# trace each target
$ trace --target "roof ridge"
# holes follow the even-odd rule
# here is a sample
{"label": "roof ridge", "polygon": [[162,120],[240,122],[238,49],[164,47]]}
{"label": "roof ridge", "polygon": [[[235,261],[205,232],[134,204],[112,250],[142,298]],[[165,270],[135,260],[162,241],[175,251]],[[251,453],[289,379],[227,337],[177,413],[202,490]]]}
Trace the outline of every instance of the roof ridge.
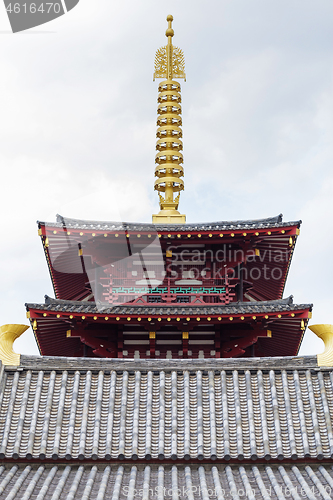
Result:
{"label": "roof ridge", "polygon": [[[21,355],[20,365],[18,369],[37,369],[40,364],[42,369],[49,370],[55,369],[74,370],[78,369],[89,370],[100,369],[120,371],[151,371],[155,372],[170,371],[202,371],[207,372],[216,370],[220,371],[227,370],[233,370],[241,372],[248,370],[289,370],[297,368],[304,370],[307,369],[316,369],[317,371],[328,370],[332,371],[332,368],[326,367],[318,367],[316,355],[296,356],[258,357],[225,358],[157,359],[142,358],[137,359],[131,358],[100,358],[53,356]],[[7,370],[15,370],[15,367],[8,367]]]}

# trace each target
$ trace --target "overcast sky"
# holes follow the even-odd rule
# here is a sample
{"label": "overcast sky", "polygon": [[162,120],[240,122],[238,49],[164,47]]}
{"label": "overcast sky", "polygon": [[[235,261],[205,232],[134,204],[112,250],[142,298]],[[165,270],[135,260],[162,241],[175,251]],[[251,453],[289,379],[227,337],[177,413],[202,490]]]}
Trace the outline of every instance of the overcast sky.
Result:
{"label": "overcast sky", "polygon": [[[152,81],[155,50],[165,44],[166,15],[173,14],[175,35],[173,42],[185,52],[187,83],[182,83],[185,189],[181,196],[180,209],[190,222],[263,218],[283,213],[285,221],[303,220],[284,296],[293,294],[295,303],[314,303],[313,323],[333,323],[333,147],[332,36],[333,4],[331,0],[180,0],[169,0],[167,5],[151,0],[97,0],[81,0],[71,12],[51,22],[23,33],[11,34],[4,6],[0,6],[0,79],[1,245],[0,278],[1,282],[0,323],[26,323],[24,302],[43,302],[45,293],[54,296],[35,220],[55,220],[56,213],[69,217],[108,220],[150,221],[152,213],[158,211],[158,196],[153,192],[155,145],[157,82]],[[30,328],[15,344],[16,351],[25,354],[38,353]],[[322,342],[307,331],[301,354],[313,354],[323,351]]]}

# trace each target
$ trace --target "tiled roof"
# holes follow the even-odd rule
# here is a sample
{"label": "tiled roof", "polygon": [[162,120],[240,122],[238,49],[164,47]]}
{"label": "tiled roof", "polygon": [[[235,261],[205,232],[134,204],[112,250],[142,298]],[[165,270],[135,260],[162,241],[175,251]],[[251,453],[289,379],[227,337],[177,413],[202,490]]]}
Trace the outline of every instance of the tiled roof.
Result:
{"label": "tiled roof", "polygon": [[0,468],[0,493],[6,499],[26,500],[30,498],[43,499],[117,500],[126,500],[156,498],[156,500],[170,499],[207,500],[212,498],[217,500],[272,499],[285,500],[291,497],[295,500],[328,500],[332,499],[333,483],[332,467],[328,465],[286,465],[274,466],[262,465],[250,466],[194,465],[186,466],[166,465],[58,465],[49,466],[33,464],[7,465]]}
{"label": "tiled roof", "polygon": [[60,300],[62,299],[55,299],[45,296],[45,304],[38,304],[30,303],[26,304],[27,309],[36,309],[46,311],[53,311],[75,313],[97,314],[102,311],[103,314],[128,315],[184,315],[188,316],[195,315],[211,315],[254,314],[274,312],[294,311],[308,309],[312,310],[312,304],[293,304],[292,296],[285,299],[268,301],[248,302],[240,302],[227,305],[199,305],[191,306],[187,305],[171,306],[152,305],[148,306],[142,305],[113,306],[109,307],[96,306],[94,302]]}
{"label": "tiled roof", "polygon": [[194,231],[198,230],[203,231],[247,229],[261,229],[275,227],[300,226],[301,221],[286,222],[282,222],[282,214],[275,217],[253,220],[223,221],[200,223],[170,224],[165,225],[148,223],[136,223],[109,221],[98,221],[84,220],[69,218],[57,215],[57,222],[44,222],[38,221],[38,225],[46,225],[52,227],[60,227],[86,229],[116,230],[141,231]]}
{"label": "tiled roof", "polygon": [[[39,368],[38,357],[34,357],[34,369],[24,368],[24,361],[18,369],[6,368],[0,416],[0,459],[95,459],[198,460],[263,459],[267,460],[286,459],[331,459],[333,455],[333,374],[331,370],[319,369],[313,364],[313,369],[271,369],[265,360],[257,361],[262,369],[245,370],[246,360],[238,361],[238,369],[223,369],[223,359],[210,364],[210,370],[195,369],[195,364],[189,361],[186,370],[168,370],[166,359],[159,370],[149,370],[144,359],[136,361],[142,370],[112,370],[102,361],[85,359],[75,367],[76,360],[67,358],[68,369],[57,369],[57,358],[48,358],[48,368]],[[90,361],[95,361],[95,369],[84,369],[84,360],[88,366]]]}

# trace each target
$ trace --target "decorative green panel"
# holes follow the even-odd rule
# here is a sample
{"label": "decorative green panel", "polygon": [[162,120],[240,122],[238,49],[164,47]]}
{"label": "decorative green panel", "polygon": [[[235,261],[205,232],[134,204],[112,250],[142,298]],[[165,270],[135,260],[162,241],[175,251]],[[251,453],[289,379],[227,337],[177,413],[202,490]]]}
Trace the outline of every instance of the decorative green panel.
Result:
{"label": "decorative green panel", "polygon": [[[138,295],[154,294],[168,294],[168,287],[157,287],[153,289],[146,287],[116,287],[112,289],[112,293],[115,294]],[[191,294],[224,294],[226,291],[225,287],[177,287],[169,289],[171,294],[182,294],[186,295]]]}

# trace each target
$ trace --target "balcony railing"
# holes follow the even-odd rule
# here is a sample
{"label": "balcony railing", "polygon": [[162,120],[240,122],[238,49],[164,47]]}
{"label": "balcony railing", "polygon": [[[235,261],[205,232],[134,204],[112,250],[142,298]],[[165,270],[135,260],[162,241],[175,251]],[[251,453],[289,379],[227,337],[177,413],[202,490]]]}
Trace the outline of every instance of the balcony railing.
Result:
{"label": "balcony railing", "polygon": [[236,284],[236,280],[223,279],[206,279],[199,282],[197,280],[182,280],[187,282],[183,285],[177,284],[177,280],[170,278],[164,279],[162,284],[155,286],[151,280],[151,285],[140,286],[132,279],[116,278],[107,277],[99,279],[100,285],[97,289],[98,293],[96,299],[103,303],[115,305],[119,305],[127,303],[138,304],[147,304],[158,303],[162,305],[167,305],[179,303],[198,304],[216,303],[221,304],[228,304],[234,301],[236,294],[235,290]]}

